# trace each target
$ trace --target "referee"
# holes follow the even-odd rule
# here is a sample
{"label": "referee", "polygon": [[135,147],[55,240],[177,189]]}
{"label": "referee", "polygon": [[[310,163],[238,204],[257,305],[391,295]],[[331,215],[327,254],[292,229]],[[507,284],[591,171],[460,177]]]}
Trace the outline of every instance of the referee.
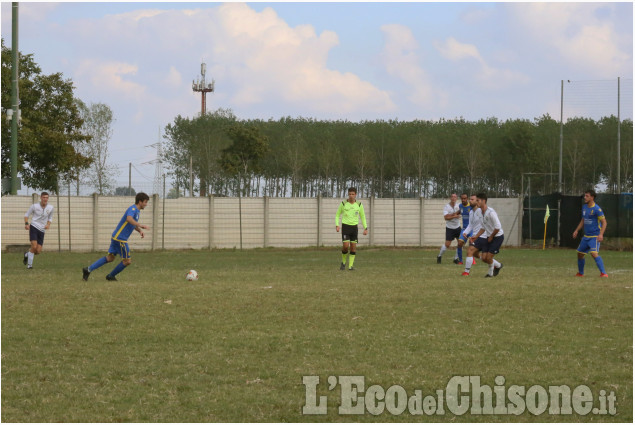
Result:
{"label": "referee", "polygon": [[360,217],[364,228],[363,235],[368,235],[368,230],[364,210],[362,203],[356,200],[357,189],[351,186],[348,190],[348,199],[340,204],[336,214],[336,231],[340,232],[340,215],[342,223],[342,258],[340,270],[346,270],[346,262],[350,246],[349,270],[354,270],[354,264],[356,253],[356,246],[358,242],[358,224]]}

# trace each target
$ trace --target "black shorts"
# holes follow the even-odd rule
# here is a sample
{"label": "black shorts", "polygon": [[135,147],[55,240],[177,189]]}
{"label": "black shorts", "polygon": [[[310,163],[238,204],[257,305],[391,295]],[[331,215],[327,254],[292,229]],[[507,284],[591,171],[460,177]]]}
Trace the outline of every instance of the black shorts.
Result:
{"label": "black shorts", "polygon": [[29,228],[29,233],[30,241],[37,241],[38,246],[39,245],[43,245],[44,237],[44,232],[38,229],[32,225],[30,225]]}
{"label": "black shorts", "polygon": [[451,229],[446,227],[446,233],[445,240],[448,241],[452,241],[456,239],[460,238],[462,229],[460,227],[455,229]]}
{"label": "black shorts", "polygon": [[488,246],[489,244],[487,238],[483,237],[478,237],[474,243],[474,247],[478,250],[484,253],[490,252],[488,250]]}
{"label": "black shorts", "polygon": [[502,245],[504,239],[504,235],[500,236],[495,236],[492,241],[488,244],[488,251],[485,251],[494,254],[498,254]]}
{"label": "black shorts", "polygon": [[342,231],[342,241],[345,242],[358,243],[358,226],[354,226],[345,224],[342,224],[341,233]]}

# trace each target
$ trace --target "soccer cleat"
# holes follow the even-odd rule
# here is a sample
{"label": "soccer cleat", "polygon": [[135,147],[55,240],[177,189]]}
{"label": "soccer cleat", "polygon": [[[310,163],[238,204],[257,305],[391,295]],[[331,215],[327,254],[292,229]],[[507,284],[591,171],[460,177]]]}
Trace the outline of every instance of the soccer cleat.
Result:
{"label": "soccer cleat", "polygon": [[27,266],[27,270],[30,270],[34,268],[31,266]]}
{"label": "soccer cleat", "polygon": [[604,273],[601,273],[600,277],[603,278],[607,278],[609,277],[608,274]]}
{"label": "soccer cleat", "polygon": [[346,266],[343,262],[340,267],[340,270],[344,271],[346,268]]}
{"label": "soccer cleat", "polygon": [[502,268],[503,268],[503,264],[501,262],[501,266],[500,268],[496,268],[495,266],[493,273],[494,276],[497,276]]}
{"label": "soccer cleat", "polygon": [[465,264],[461,261],[460,261],[457,263],[455,264],[461,265]]}
{"label": "soccer cleat", "polygon": [[494,277],[488,274],[483,277],[487,278],[491,278]]}
{"label": "soccer cleat", "polygon": [[462,276],[468,276],[471,274],[469,273],[464,271],[462,274]]}
{"label": "soccer cleat", "polygon": [[351,271],[355,271],[355,268],[353,267],[351,267],[347,270]]}
{"label": "soccer cleat", "polygon": [[437,256],[437,264],[441,264],[441,256]]}
{"label": "soccer cleat", "polygon": [[106,280],[111,281],[117,281],[116,277],[108,275],[106,276]]}
{"label": "soccer cleat", "polygon": [[584,275],[580,273],[576,273],[576,275],[574,276],[579,277],[584,277]]}
{"label": "soccer cleat", "polygon": [[89,276],[91,272],[90,271],[89,272],[87,267],[84,267],[83,270],[83,280],[86,281],[87,281]]}
{"label": "soccer cleat", "polygon": [[28,252],[24,254],[23,264],[26,265],[27,265],[28,261]]}
{"label": "soccer cleat", "polygon": [[456,258],[453,260],[454,264],[459,264],[459,262],[458,258]]}

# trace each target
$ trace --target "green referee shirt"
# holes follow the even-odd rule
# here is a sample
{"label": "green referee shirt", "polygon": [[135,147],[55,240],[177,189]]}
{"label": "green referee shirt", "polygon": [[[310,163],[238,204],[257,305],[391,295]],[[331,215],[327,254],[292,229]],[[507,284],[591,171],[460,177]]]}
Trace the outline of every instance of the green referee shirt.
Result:
{"label": "green referee shirt", "polygon": [[339,226],[340,215],[342,218],[342,224],[357,226],[361,216],[362,223],[365,230],[367,226],[363,205],[358,201],[352,204],[347,201],[343,201],[339,206],[336,215],[336,226]]}

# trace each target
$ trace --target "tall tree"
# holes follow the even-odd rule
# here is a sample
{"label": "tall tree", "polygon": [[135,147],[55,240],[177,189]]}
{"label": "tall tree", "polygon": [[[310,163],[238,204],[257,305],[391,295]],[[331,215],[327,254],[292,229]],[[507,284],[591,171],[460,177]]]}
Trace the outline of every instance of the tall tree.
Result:
{"label": "tall tree", "polygon": [[260,131],[254,126],[247,126],[240,124],[235,124],[227,129],[227,134],[232,141],[231,145],[223,150],[219,161],[221,165],[228,173],[238,176],[239,190],[244,190],[243,194],[248,193],[250,188],[246,185],[242,184],[241,179],[247,183],[251,180],[251,173],[260,172],[260,161],[269,150],[268,138],[260,133]]}
{"label": "tall tree", "polygon": [[[32,55],[19,55],[20,60],[19,75],[19,83],[21,122],[18,138],[18,169],[25,185],[37,189],[56,191],[58,187],[58,179],[67,180],[75,177],[76,170],[88,167],[91,162],[89,158],[77,151],[76,147],[86,143],[90,137],[81,132],[83,121],[75,102],[73,91],[74,87],[71,79],[64,79],[61,73],[43,75],[40,68],[35,62]],[[2,122],[6,123],[6,111],[10,108],[11,72],[11,49],[6,47],[2,39],[1,67],[2,113]],[[11,131],[10,126],[2,125],[1,129],[2,163],[2,177],[10,176],[10,149]]]}
{"label": "tall tree", "polygon": [[84,181],[94,188],[98,194],[103,195],[113,189],[115,183],[114,178],[117,173],[117,168],[113,165],[108,163],[109,152],[108,154],[109,143],[112,136],[113,113],[108,105],[101,103],[91,103],[89,106],[80,100],[77,100],[78,107],[84,122],[83,127],[84,133],[90,136],[89,142],[84,144],[80,144],[77,148],[82,154],[93,160],[92,164],[86,171],[78,173],[77,180],[78,187],[80,181]]}

